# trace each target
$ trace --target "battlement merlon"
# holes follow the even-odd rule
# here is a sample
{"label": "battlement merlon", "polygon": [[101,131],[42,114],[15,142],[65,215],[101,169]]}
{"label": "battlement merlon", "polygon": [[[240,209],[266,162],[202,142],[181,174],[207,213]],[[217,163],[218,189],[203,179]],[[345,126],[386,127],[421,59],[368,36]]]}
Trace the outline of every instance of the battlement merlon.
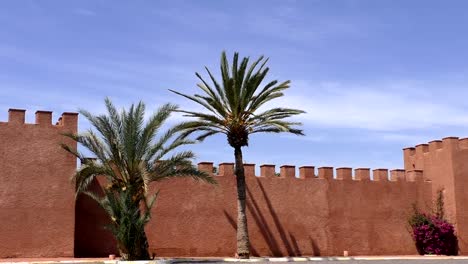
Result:
{"label": "battlement merlon", "polygon": [[352,180],[352,168],[345,167],[341,167],[336,169],[336,179],[341,180]]}
{"label": "battlement merlon", "polygon": [[77,132],[78,124],[78,113],[72,112],[63,112],[56,125],[58,126],[62,126],[66,128],[68,128],[76,132]]}
{"label": "battlement merlon", "polygon": [[441,140],[434,140],[424,144],[420,144],[413,147],[403,148],[404,160],[404,167],[406,171],[413,170],[424,170],[425,158],[430,157],[440,156],[440,153],[454,153],[460,150],[464,149],[468,149],[468,138],[464,138],[460,139],[457,137],[446,137]]}
{"label": "battlement merlon", "polygon": [[433,140],[428,143],[429,147],[429,152],[432,152],[442,148],[442,144],[443,144],[442,140]]}
{"label": "battlement merlon", "polygon": [[225,175],[234,175],[234,163],[220,163],[219,166],[218,171],[218,175],[222,176]]}
{"label": "battlement merlon", "polygon": [[51,126],[52,124],[52,111],[48,111],[38,110],[35,114],[35,124],[40,125]]}
{"label": "battlement merlon", "polygon": [[260,166],[260,177],[266,177],[271,178],[276,177],[275,172],[275,165],[269,164],[264,164]]}
{"label": "battlement merlon", "polygon": [[[276,165],[270,164],[264,164],[260,165],[260,174],[256,176],[255,169],[256,164],[248,163],[244,163],[244,173],[246,178],[264,178],[287,179],[294,179],[299,181],[307,179],[318,180],[323,180],[333,182],[343,181],[364,182],[414,182],[422,180],[423,170],[414,170],[395,169],[391,170],[384,168],[373,169],[371,173],[371,168],[360,168],[354,169],[354,178],[353,175],[353,169],[349,167],[340,167],[335,169],[332,167],[319,167],[317,175],[315,172],[315,166],[303,166],[299,167],[299,175],[296,174],[296,166],[292,165],[283,165],[279,166],[279,173],[275,172]],[[226,162],[220,163],[216,174],[214,171],[214,162],[199,162],[198,169],[207,173],[215,177],[234,177],[235,173],[235,164]]]}
{"label": "battlement merlon", "polygon": [[459,139],[459,148],[462,149],[468,149],[468,138],[463,138]]}
{"label": "battlement merlon", "polygon": [[62,127],[67,129],[74,133],[78,132],[77,131],[78,125],[78,113],[70,112],[64,112],[61,116],[58,121],[55,125],[52,124],[52,111],[39,110],[35,112],[35,120],[34,124],[27,124],[25,118],[26,114],[26,110],[22,109],[14,109],[12,108],[8,110],[8,124],[15,125],[34,125],[42,127],[51,127],[53,126],[58,127]]}
{"label": "battlement merlon", "polygon": [[405,156],[420,155],[426,153],[428,153],[442,149],[459,148],[460,146],[467,147],[468,147],[468,139],[466,138],[459,139],[458,137],[446,137],[441,140],[434,140],[427,143],[421,144],[419,144],[414,147],[408,147],[403,149]]}
{"label": "battlement merlon", "polygon": [[255,164],[249,163],[244,163],[244,171],[245,177],[255,177]]}
{"label": "battlement merlon", "polygon": [[370,169],[368,168],[357,168],[355,171],[355,180],[360,181],[369,181],[370,179]]}
{"label": "battlement merlon", "polygon": [[280,168],[280,177],[285,178],[295,178],[295,166],[291,165],[282,165]]}
{"label": "battlement merlon", "polygon": [[25,114],[26,110],[22,109],[9,109],[8,112],[8,123],[17,124],[24,124],[25,122]]}
{"label": "battlement merlon", "polygon": [[415,146],[415,154],[418,155],[423,155],[425,153],[429,152],[429,144],[419,144]]}
{"label": "battlement merlon", "polygon": [[461,148],[468,148],[468,138],[450,137],[446,137],[441,140],[434,140],[423,144],[419,144],[414,147],[408,147],[403,149],[405,156],[411,156],[416,155],[416,156],[444,149],[450,149],[454,150]]}
{"label": "battlement merlon", "polygon": [[388,181],[388,169],[374,169],[373,172],[373,180],[376,181]]}
{"label": "battlement merlon", "polygon": [[395,169],[390,171],[390,181],[405,181],[405,170],[403,169]]}
{"label": "battlement merlon", "polygon": [[313,166],[302,166],[300,167],[299,168],[299,178],[302,179],[315,178],[315,167]]}

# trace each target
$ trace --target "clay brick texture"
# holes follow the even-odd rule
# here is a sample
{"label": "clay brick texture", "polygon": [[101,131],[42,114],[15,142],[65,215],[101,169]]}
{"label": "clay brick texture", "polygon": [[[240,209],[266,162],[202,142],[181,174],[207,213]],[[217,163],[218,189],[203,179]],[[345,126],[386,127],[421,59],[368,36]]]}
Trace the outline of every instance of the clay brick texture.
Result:
{"label": "clay brick texture", "polygon": [[[257,174],[255,164],[246,164],[248,191],[248,222],[253,254],[259,256],[323,256],[342,255],[345,250],[351,255],[417,254],[407,223],[413,204],[428,210],[438,189],[443,187],[446,199],[448,217],[456,226],[460,241],[461,253],[468,253],[467,195],[465,191],[468,183],[468,140],[450,137],[404,150],[404,169],[396,169],[342,168],[304,166],[297,169],[292,165],[261,165]],[[61,132],[77,132],[77,114],[64,113],[56,125],[51,124],[51,112],[39,111],[36,115],[36,124],[24,124],[24,111],[11,109],[8,122],[0,122],[0,223],[0,258],[15,257],[102,257],[117,253],[112,236],[102,227],[108,220],[105,214],[90,198],[80,195],[76,201],[70,179],[77,166],[74,158],[60,148],[59,143],[66,142]],[[146,228],[151,250],[156,256],[180,257],[189,256],[233,256],[235,251],[236,207],[236,193],[233,163],[221,163],[215,177],[219,184],[214,186],[187,179],[175,179],[151,185],[151,190],[160,190],[160,195],[153,211],[153,218]],[[199,164],[200,169],[212,172],[213,163],[205,162]]]}
{"label": "clay brick texture", "polygon": [[73,257],[74,241],[75,204],[74,191],[70,178],[76,168],[76,159],[61,149],[60,143],[74,144],[64,138],[60,133],[69,132],[75,133],[77,129],[77,113],[64,113],[57,124],[52,125],[52,113],[45,111],[36,111],[36,122],[32,124],[25,124],[25,110],[10,109],[8,122],[0,122],[0,258],[19,257]]}

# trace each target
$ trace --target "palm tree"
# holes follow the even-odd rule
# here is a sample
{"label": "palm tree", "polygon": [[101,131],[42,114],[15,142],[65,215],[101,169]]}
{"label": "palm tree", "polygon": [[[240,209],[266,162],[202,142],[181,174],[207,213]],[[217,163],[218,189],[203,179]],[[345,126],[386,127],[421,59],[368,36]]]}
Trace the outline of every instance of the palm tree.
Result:
{"label": "palm tree", "polygon": [[[88,159],[76,149],[63,144],[62,147],[80,160],[82,165],[76,172],[73,177],[76,187],[76,195],[83,192],[95,199],[106,211],[111,221],[109,228],[116,238],[121,257],[128,260],[149,259],[148,244],[144,228],[150,217],[150,210],[157,194],[149,194],[148,185],[153,182],[175,177],[190,177],[203,180],[210,183],[215,183],[214,179],[207,174],[196,169],[191,161],[195,157],[191,151],[173,152],[179,147],[193,142],[176,136],[176,128],[169,129],[157,137],[161,127],[177,107],[171,104],[162,105],[145,123],[145,106],[143,102],[139,102],[136,106],[132,104],[129,110],[118,111],[109,99],[105,99],[107,114],[101,115],[94,115],[87,111],[83,110],[78,111],[88,119],[94,129],[89,129],[86,133],[64,135],[79,143],[96,157],[93,159]],[[99,175],[104,177],[109,185],[101,187],[100,193],[92,193],[88,191],[88,187]]]}
{"label": "palm tree", "polygon": [[298,135],[303,135],[302,130],[293,127],[302,123],[285,121],[284,119],[305,112],[300,110],[288,108],[276,108],[260,111],[260,108],[273,99],[283,96],[283,91],[290,87],[290,81],[279,83],[276,79],[262,86],[263,81],[270,69],[265,66],[268,60],[262,56],[249,66],[249,58],[245,57],[238,65],[238,53],[234,54],[231,68],[226,57],[226,53],[222,51],[221,60],[221,82],[217,81],[209,69],[205,67],[213,86],[211,86],[196,72],[196,76],[202,81],[197,85],[205,94],[187,95],[173,90],[169,90],[188,99],[204,107],[207,112],[196,112],[184,110],[177,110],[196,120],[181,123],[177,128],[181,131],[180,139],[184,139],[197,132],[196,140],[201,141],[210,136],[221,133],[226,135],[229,145],[234,148],[235,162],[235,172],[237,184],[237,203],[238,207],[237,230],[237,254],[239,258],[250,258],[250,245],[245,208],[246,196],[246,187],[242,151],[242,147],[248,146],[249,135],[262,132],[271,133],[289,132]]}

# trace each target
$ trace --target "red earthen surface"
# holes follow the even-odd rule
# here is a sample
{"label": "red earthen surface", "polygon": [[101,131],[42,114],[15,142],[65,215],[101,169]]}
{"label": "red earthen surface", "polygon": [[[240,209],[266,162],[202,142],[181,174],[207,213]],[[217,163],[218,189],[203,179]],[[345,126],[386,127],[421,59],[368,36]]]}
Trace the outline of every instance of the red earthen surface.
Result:
{"label": "red earthen surface", "polygon": [[[117,254],[117,249],[115,240],[111,233],[103,228],[109,223],[108,215],[105,212],[93,199],[86,195],[80,194],[77,198],[75,208],[75,242],[74,255],[80,257],[95,257],[93,256],[105,257],[111,254]],[[98,187],[99,182],[96,180],[91,184],[90,191],[98,193],[103,189]]]}
{"label": "red earthen surface", "polygon": [[0,257],[73,257],[75,210],[74,191],[70,179],[76,167],[76,159],[61,148],[59,144],[63,142],[72,145],[74,144],[63,137],[62,132],[77,132],[77,115],[72,113],[63,113],[60,124],[52,125],[52,112],[37,111],[35,124],[25,124],[25,110],[10,109],[8,122],[0,122]]}
{"label": "red earthen surface", "polygon": [[[378,181],[360,180],[352,180],[351,169],[340,170],[343,180],[333,180],[333,169],[328,167],[321,169],[325,179],[313,177],[303,179],[295,178],[295,167],[283,165],[281,177],[276,177],[273,170],[264,171],[264,177],[247,176],[249,201],[248,206],[249,233],[251,238],[253,255],[260,256],[341,255],[345,249],[354,255],[415,254],[416,251],[407,226],[407,219],[411,212],[412,204],[417,203],[424,208],[431,195],[431,184],[423,181],[421,177],[413,182],[401,181],[389,181],[382,178]],[[227,163],[219,165],[219,171],[230,173],[215,176],[219,183],[216,187],[187,179],[176,179],[152,185],[153,190],[160,189],[160,195],[153,213],[153,218],[147,228],[151,251],[160,256],[232,256],[235,251],[236,205],[235,179],[232,164]],[[84,256],[105,256],[113,252],[102,251],[102,247],[95,245],[108,245],[109,239],[91,243],[85,242],[102,236],[94,232],[94,236],[83,237],[82,243],[76,245],[80,252],[88,252]],[[212,171],[212,163],[201,163],[199,167],[207,171]],[[90,221],[86,229],[92,228],[96,232],[100,231],[98,225],[92,226]],[[76,236],[83,236],[88,232],[81,232]],[[92,208],[92,203],[85,207]],[[371,177],[363,175],[367,180]]]}
{"label": "red earthen surface", "polygon": [[[456,224],[462,253],[467,253],[468,227],[467,193],[468,153],[468,140],[448,138],[404,150],[405,170],[339,168],[304,166],[297,171],[294,166],[287,165],[279,167],[280,177],[275,176],[275,165],[260,165],[260,176],[255,176],[255,164],[246,164],[248,191],[248,222],[253,254],[258,256],[341,255],[346,250],[351,255],[401,255],[417,253],[409,231],[407,221],[414,203],[424,209],[429,208],[437,190],[442,187],[445,191],[447,216]],[[116,252],[114,238],[102,227],[109,219],[94,201],[84,196],[79,196],[75,204],[73,188],[69,180],[76,167],[76,160],[60,148],[59,143],[64,142],[63,131],[77,132],[77,114],[65,113],[57,125],[51,125],[51,112],[41,111],[37,113],[36,124],[24,124],[24,111],[11,109],[8,122],[0,123],[0,174],[2,181],[0,188],[0,257],[105,257]],[[160,195],[153,211],[153,218],[147,227],[150,249],[158,256],[233,256],[235,251],[236,203],[235,177],[232,163],[219,164],[218,186],[214,186],[187,179],[175,179],[152,185],[151,190],[160,190]],[[200,169],[212,172],[213,163],[205,162],[199,164]]]}
{"label": "red earthen surface", "polygon": [[415,169],[422,170],[425,179],[432,181],[432,186],[433,197],[436,197],[437,191],[442,189],[444,194],[445,209],[447,218],[455,225],[459,241],[460,252],[463,254],[468,254],[468,166],[468,139],[460,139],[457,137],[448,137],[441,140],[430,141],[429,144],[421,144],[413,148],[408,148],[404,149],[405,170]]}

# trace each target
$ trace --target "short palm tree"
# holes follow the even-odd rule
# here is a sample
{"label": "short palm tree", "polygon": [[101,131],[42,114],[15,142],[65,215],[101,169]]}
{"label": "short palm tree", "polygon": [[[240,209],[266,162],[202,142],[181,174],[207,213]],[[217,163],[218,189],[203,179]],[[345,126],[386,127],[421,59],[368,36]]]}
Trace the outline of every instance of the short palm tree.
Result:
{"label": "short palm tree", "polygon": [[303,135],[303,131],[294,127],[301,124],[297,122],[284,121],[286,118],[303,113],[301,110],[279,107],[261,111],[260,108],[272,100],[283,96],[283,91],[290,87],[290,80],[280,83],[276,80],[271,81],[264,85],[262,83],[270,69],[265,66],[268,60],[262,56],[249,66],[249,57],[244,58],[238,63],[238,53],[234,54],[232,65],[229,64],[224,51],[221,56],[221,82],[218,82],[209,69],[205,67],[211,81],[212,85],[203,79],[200,74],[196,73],[201,82],[197,85],[205,94],[188,95],[172,90],[171,91],[195,102],[204,107],[207,112],[196,112],[184,110],[178,110],[189,117],[195,118],[195,120],[184,122],[177,127],[181,132],[180,138],[184,139],[194,133],[198,133],[196,139],[200,141],[212,135],[219,134],[226,134],[229,145],[234,148],[235,162],[235,172],[237,183],[237,201],[238,207],[237,230],[237,255],[241,258],[250,258],[250,248],[245,207],[246,197],[246,187],[242,151],[242,147],[248,146],[249,135],[262,132],[271,133],[289,132],[298,135]]}
{"label": "short palm tree", "polygon": [[[107,114],[101,115],[94,115],[87,111],[81,109],[80,113],[88,119],[93,128],[82,134],[66,134],[93,154],[96,159],[86,159],[84,155],[77,150],[66,145],[61,146],[81,160],[82,165],[76,172],[73,178],[76,185],[76,194],[83,193],[87,194],[96,200],[106,211],[112,221],[109,228],[116,238],[121,257],[128,260],[149,259],[148,244],[144,227],[151,217],[150,210],[157,194],[148,195],[148,185],[152,182],[174,177],[191,177],[214,183],[214,179],[205,173],[199,171],[193,166],[191,160],[195,157],[191,151],[173,152],[180,146],[194,142],[176,137],[176,130],[172,128],[157,136],[161,127],[177,107],[171,104],[166,104],[161,107],[145,122],[145,106],[142,101],[136,105],[132,105],[127,112],[124,108],[120,113],[109,99],[105,99]],[[104,177],[109,185],[101,187],[101,193],[89,193],[88,188],[98,175]]]}

